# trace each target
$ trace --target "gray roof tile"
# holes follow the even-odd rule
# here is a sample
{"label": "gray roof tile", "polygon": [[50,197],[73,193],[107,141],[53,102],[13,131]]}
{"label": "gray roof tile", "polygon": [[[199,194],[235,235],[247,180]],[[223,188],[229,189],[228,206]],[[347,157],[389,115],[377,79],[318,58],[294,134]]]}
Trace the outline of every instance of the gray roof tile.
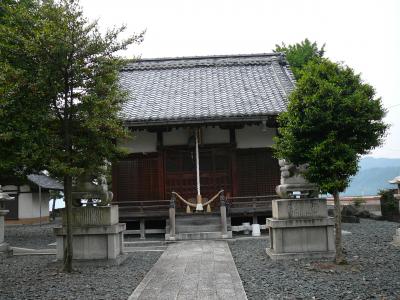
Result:
{"label": "gray roof tile", "polygon": [[268,54],[175,58],[153,59],[145,59],[127,65],[120,73],[120,83],[123,88],[128,91],[128,100],[122,107],[121,116],[124,121],[133,124],[143,124],[194,121],[199,120],[203,121],[224,119],[231,117],[251,117],[269,115],[275,115],[286,110],[288,94],[294,89],[295,80],[283,55],[278,53]]}
{"label": "gray roof tile", "polygon": [[63,190],[63,184],[62,184],[55,179],[51,177],[45,175],[37,174],[31,174],[26,177],[29,179],[29,180],[42,188],[56,190]]}

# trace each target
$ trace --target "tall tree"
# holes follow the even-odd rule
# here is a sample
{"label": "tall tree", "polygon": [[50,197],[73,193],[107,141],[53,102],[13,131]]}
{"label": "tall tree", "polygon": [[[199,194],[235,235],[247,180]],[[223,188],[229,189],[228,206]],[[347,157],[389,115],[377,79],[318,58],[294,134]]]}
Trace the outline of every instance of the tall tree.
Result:
{"label": "tall tree", "polygon": [[[25,1],[16,2],[4,11],[7,22],[14,25],[0,34],[0,38],[9,36],[6,42],[2,43],[0,49],[6,56],[6,64],[17,74],[24,74],[14,79],[7,77],[5,89],[11,89],[17,100],[8,100],[10,108],[3,112],[8,118],[15,106],[21,114],[30,114],[29,110],[21,106],[21,99],[28,96],[27,100],[34,109],[32,118],[43,131],[32,144],[37,147],[38,164],[52,174],[64,180],[64,196],[67,214],[67,241],[64,256],[64,269],[69,272],[72,270],[72,226],[71,222],[72,206],[71,192],[73,180],[82,174],[89,172],[93,174],[100,172],[105,163],[117,157],[120,153],[115,143],[116,139],[125,137],[126,133],[118,116],[121,105],[125,99],[125,94],[120,88],[118,82],[118,73],[126,61],[116,55],[118,51],[126,49],[128,45],[142,42],[143,33],[132,36],[120,42],[119,35],[125,30],[125,26],[109,30],[103,36],[99,31],[97,22],[90,23],[84,16],[76,0],[44,1],[33,1],[36,10],[21,8]],[[26,84],[32,88],[27,91],[11,85],[12,81],[17,85],[26,81],[25,76],[29,76],[29,80]],[[19,128],[24,125],[16,124],[18,131],[28,136],[37,128]],[[9,132],[13,135],[14,129],[10,127]],[[27,63],[31,68],[23,67]],[[22,155],[30,151],[21,151]]]}
{"label": "tall tree", "polygon": [[38,12],[39,6],[37,2],[28,0],[23,1],[5,0],[0,3],[0,159],[0,178],[9,177],[22,177],[25,173],[41,168],[41,162],[47,152],[41,153],[40,149],[45,149],[46,145],[43,139],[46,135],[47,131],[44,120],[48,118],[46,99],[37,96],[37,91],[41,90],[36,79],[39,71],[39,64],[30,52],[30,41],[35,31],[34,29],[38,20]]}
{"label": "tall tree", "polygon": [[286,57],[297,80],[301,77],[301,73],[305,66],[311,61],[319,61],[323,56],[325,52],[325,43],[320,49],[316,42],[311,43],[307,38],[305,40],[295,44],[291,45],[286,45],[283,41],[281,45],[275,45],[274,52],[283,52],[286,56]]}
{"label": "tall tree", "polygon": [[350,177],[356,174],[360,156],[367,153],[373,148],[381,144],[388,126],[382,120],[385,114],[380,98],[376,98],[374,90],[370,85],[363,83],[359,75],[354,73],[351,68],[334,63],[326,59],[315,62],[311,62],[306,66],[294,92],[291,94],[287,112],[283,113],[279,116],[279,135],[276,139],[275,147],[277,155],[281,158],[285,158],[298,165],[307,163],[308,167],[305,176],[309,181],[318,184],[323,192],[327,192],[333,195],[335,206],[335,228],[336,262],[340,264],[344,261],[341,238],[341,218],[339,194],[348,186]]}

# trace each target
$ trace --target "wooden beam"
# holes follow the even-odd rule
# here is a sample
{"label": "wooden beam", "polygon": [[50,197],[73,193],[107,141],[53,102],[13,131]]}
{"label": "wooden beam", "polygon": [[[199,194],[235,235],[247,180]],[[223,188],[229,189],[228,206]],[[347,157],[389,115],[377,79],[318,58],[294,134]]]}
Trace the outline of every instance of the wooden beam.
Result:
{"label": "wooden beam", "polygon": [[236,147],[236,132],[235,128],[229,128],[229,130],[230,144],[235,147]]}
{"label": "wooden beam", "polygon": [[235,197],[238,196],[238,187],[237,168],[237,160],[236,149],[232,147],[230,155],[231,161],[231,173],[232,189],[232,193],[231,197]]}
{"label": "wooden beam", "polygon": [[157,168],[158,176],[158,180],[159,198],[161,199],[165,199],[165,165],[164,160],[165,156],[163,148],[162,148],[158,150],[158,164]]}
{"label": "wooden beam", "polygon": [[162,149],[164,145],[163,132],[161,131],[157,131],[157,150],[161,150]]}

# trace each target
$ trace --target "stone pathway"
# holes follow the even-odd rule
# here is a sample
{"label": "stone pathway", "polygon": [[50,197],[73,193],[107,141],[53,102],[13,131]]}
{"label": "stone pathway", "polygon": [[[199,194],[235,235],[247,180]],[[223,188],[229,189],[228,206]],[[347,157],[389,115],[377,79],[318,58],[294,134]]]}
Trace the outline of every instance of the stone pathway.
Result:
{"label": "stone pathway", "polygon": [[135,290],[129,298],[129,300],[166,299],[185,299],[189,300],[202,299],[216,299],[243,300],[247,298],[240,278],[227,243],[223,241],[188,241],[171,244],[152,268]]}

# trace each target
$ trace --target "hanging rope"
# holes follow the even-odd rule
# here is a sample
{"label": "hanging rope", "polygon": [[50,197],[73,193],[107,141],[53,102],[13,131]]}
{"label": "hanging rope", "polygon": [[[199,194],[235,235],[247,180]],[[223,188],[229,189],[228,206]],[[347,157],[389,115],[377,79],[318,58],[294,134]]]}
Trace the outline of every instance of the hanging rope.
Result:
{"label": "hanging rope", "polygon": [[172,192],[172,194],[175,194],[181,201],[190,206],[195,208],[196,206],[197,205],[186,200],[181,196],[177,193],[176,192]]}
{"label": "hanging rope", "polygon": [[[197,204],[195,203],[193,203],[183,198],[182,196],[175,192],[172,192],[172,194],[176,195],[179,200],[180,200],[187,205],[191,207],[196,208]],[[208,205],[215,201],[220,194],[224,192],[224,190],[221,190],[216,194],[209,200],[203,204],[202,205],[203,207]]]}

